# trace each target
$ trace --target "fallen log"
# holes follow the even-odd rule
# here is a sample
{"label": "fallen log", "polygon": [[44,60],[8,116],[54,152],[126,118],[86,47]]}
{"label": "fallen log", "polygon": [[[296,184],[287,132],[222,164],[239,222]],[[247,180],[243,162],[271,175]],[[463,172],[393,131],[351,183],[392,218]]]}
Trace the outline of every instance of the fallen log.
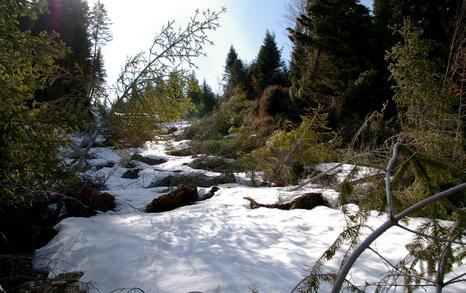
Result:
{"label": "fallen log", "polygon": [[169,211],[180,207],[192,204],[199,200],[197,189],[196,185],[187,185],[181,187],[174,191],[170,193],[154,199],[153,201],[146,206],[145,211],[150,213],[159,212]]}
{"label": "fallen log", "polygon": [[269,208],[273,208],[285,210],[298,209],[307,209],[309,210],[314,208],[317,206],[325,206],[329,207],[329,203],[324,199],[321,193],[306,193],[296,198],[289,202],[282,203],[268,204],[262,204],[258,203],[250,197],[243,197],[250,202],[250,209],[256,209],[262,207]]}
{"label": "fallen log", "polygon": [[202,196],[200,196],[199,201],[204,201],[208,199],[212,198],[219,189],[217,186],[214,186],[210,189],[211,190]]}
{"label": "fallen log", "polygon": [[193,185],[185,185],[172,192],[162,196],[155,199],[145,207],[145,211],[151,213],[169,211],[183,206],[190,205],[198,201],[204,201],[213,197],[215,193],[220,189],[215,186],[211,188],[209,192],[201,196],[200,197],[197,190],[197,186]]}

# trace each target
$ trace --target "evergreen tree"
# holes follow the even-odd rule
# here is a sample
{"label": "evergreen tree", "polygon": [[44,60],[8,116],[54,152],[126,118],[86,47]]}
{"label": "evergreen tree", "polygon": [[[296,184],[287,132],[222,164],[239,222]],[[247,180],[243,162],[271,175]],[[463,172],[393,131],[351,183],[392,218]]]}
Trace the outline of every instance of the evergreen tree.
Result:
{"label": "evergreen tree", "polygon": [[35,35],[28,31],[21,30],[18,18],[24,16],[34,19],[46,7],[41,7],[41,1],[36,0],[28,1],[5,0],[0,2],[0,134],[0,216],[4,215],[4,207],[10,208],[27,207],[44,198],[42,194],[63,182],[67,168],[60,159],[59,153],[69,141],[67,135],[77,123],[74,118],[79,119],[79,108],[70,109],[56,102],[40,102],[34,101],[34,94],[39,90],[46,88],[59,74],[61,70],[57,65],[57,60],[65,57],[68,51],[63,43],[57,42],[57,35],[44,33]]}
{"label": "evergreen tree", "polygon": [[205,79],[202,85],[202,102],[204,106],[204,113],[202,114],[207,114],[212,112],[217,104],[217,99],[215,94],[207,83]]}
{"label": "evergreen tree", "polygon": [[[48,0],[48,9],[49,13],[44,13],[38,16],[36,21],[30,20],[31,24],[30,29],[34,35],[39,35],[43,32],[50,33],[55,32],[59,34],[59,40],[64,42],[72,51],[57,63],[69,73],[65,78],[60,78],[54,81],[52,85],[42,90],[38,90],[35,94],[36,101],[54,101],[66,99],[76,99],[77,102],[89,108],[91,102],[89,99],[89,84],[92,74],[91,66],[92,62],[91,55],[91,43],[88,31],[89,23],[89,11],[86,0]],[[88,115],[90,118],[90,113],[88,110]]]}
{"label": "evergreen tree", "polygon": [[174,71],[175,72],[171,72],[168,78],[166,88],[166,96],[168,100],[171,100],[175,102],[175,103],[186,98],[185,91],[185,81],[183,76],[178,72]]}
{"label": "evergreen tree", "polygon": [[232,90],[236,87],[238,87],[242,90],[246,90],[248,88],[248,84],[245,66],[239,57],[233,46],[231,46],[225,63],[225,68],[224,79],[226,82],[224,89],[224,96],[228,97],[232,94]]}
{"label": "evergreen tree", "polygon": [[96,55],[93,62],[93,68],[95,72],[95,80],[98,85],[103,85],[105,82],[107,76],[103,61],[102,53],[101,52],[101,48],[98,48]]}
{"label": "evergreen tree", "polygon": [[374,7],[375,23],[378,37],[377,40],[378,47],[384,52],[389,49],[399,41],[396,36],[392,34],[392,27],[403,23],[404,18],[409,18],[421,28],[423,38],[434,40],[436,43],[432,53],[441,58],[445,61],[449,54],[448,48],[451,42],[451,37],[456,23],[458,11],[460,1],[454,0],[396,0],[392,1],[384,0],[374,0]]}
{"label": "evergreen tree", "polygon": [[402,129],[401,138],[407,143],[414,144],[418,150],[428,154],[431,158],[440,159],[449,159],[460,165],[458,159],[463,157],[462,126],[458,127],[461,123],[457,112],[458,106],[458,101],[454,94],[446,85],[450,82],[443,69],[442,63],[430,56],[433,47],[432,42],[421,37],[422,30],[414,26],[411,21],[407,21],[403,27],[398,31],[402,38],[402,42],[393,47],[386,58],[392,62],[389,67],[391,78],[395,82],[394,90],[395,94],[394,99],[400,111],[399,116]]}
{"label": "evergreen tree", "polygon": [[355,113],[365,114],[374,103],[370,98],[370,93],[367,92],[371,85],[374,73],[371,69],[372,50],[371,37],[372,21],[367,8],[355,0],[309,0],[306,7],[306,13],[298,18],[296,28],[290,30],[292,40],[295,46],[292,54],[291,71],[291,77],[292,83],[291,94],[298,110],[323,105],[326,112],[330,113],[329,120],[335,125],[336,120],[342,115],[349,117]]}
{"label": "evergreen tree", "polygon": [[198,80],[193,72],[188,76],[187,87],[187,95],[191,102],[195,105],[198,110],[201,109],[202,103],[202,99],[201,94],[202,96],[202,91]]}
{"label": "evergreen tree", "polygon": [[374,14],[374,23],[376,35],[379,41],[383,42],[378,44],[377,48],[387,48],[387,42],[391,42],[392,36],[390,27],[393,23],[394,18],[393,15],[393,1],[389,0],[374,0],[373,8]]}
{"label": "evergreen tree", "polygon": [[89,30],[93,46],[92,55],[92,75],[93,81],[98,83],[91,86],[94,87],[101,85],[105,83],[105,72],[101,72],[104,70],[103,63],[103,59],[101,51],[101,48],[113,39],[109,26],[111,24],[105,7],[103,3],[99,0],[94,5],[92,10],[90,14],[90,21]]}
{"label": "evergreen tree", "polygon": [[89,9],[85,0],[50,0],[48,5],[49,13],[44,14],[39,16],[38,20],[34,24],[32,31],[37,34],[43,31],[50,32],[57,32],[60,36],[60,40],[64,41],[71,49],[71,52],[63,62],[63,66],[71,71],[76,64],[89,76],[90,71],[91,61],[91,43],[88,31],[89,25]]}
{"label": "evergreen tree", "polygon": [[393,34],[394,28],[398,28],[403,23],[405,18],[409,18],[414,23],[419,26],[423,38],[434,40],[433,46],[430,52],[431,57],[436,57],[442,59],[445,68],[450,52],[451,39],[457,19],[459,1],[451,0],[396,0],[392,1],[386,0],[374,0],[374,18],[375,44],[374,51],[376,55],[374,65],[377,71],[376,82],[378,85],[376,95],[380,101],[390,101],[386,114],[386,119],[395,116],[396,108],[395,104],[392,99],[393,95],[393,80],[389,80],[390,73],[388,70],[388,64],[385,59],[386,52],[402,40],[399,34]]}
{"label": "evergreen tree", "polygon": [[260,96],[267,85],[284,85],[285,83],[283,71],[284,64],[281,58],[281,51],[279,50],[275,40],[275,36],[268,31],[267,31],[258,55],[251,69],[254,87],[256,96]]}

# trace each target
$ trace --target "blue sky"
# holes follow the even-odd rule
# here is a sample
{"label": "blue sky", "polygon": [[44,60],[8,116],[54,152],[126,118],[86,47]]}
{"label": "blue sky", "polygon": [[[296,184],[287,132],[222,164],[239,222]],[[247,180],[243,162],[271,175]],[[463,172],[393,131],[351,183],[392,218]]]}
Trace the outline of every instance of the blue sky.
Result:
{"label": "blue sky", "polygon": [[[204,9],[208,8],[216,10],[226,7],[227,11],[220,20],[221,26],[218,30],[208,34],[215,45],[205,49],[207,57],[197,58],[196,63],[199,68],[196,72],[200,80],[206,79],[213,89],[218,92],[221,90],[221,82],[224,62],[231,44],[235,47],[241,59],[250,62],[255,58],[262,43],[266,31],[268,30],[274,33],[284,59],[288,61],[292,43],[288,39],[286,29],[290,24],[287,15],[287,8],[290,3],[297,0],[133,0],[129,1],[101,0],[106,6],[113,25],[112,30],[115,39],[103,50],[108,76],[108,84],[113,84],[127,56],[135,54],[148,48],[154,36],[167,21],[175,20],[177,24],[183,25],[196,9]],[[360,2],[371,7],[373,0],[364,0]],[[90,6],[96,0],[89,0]]]}

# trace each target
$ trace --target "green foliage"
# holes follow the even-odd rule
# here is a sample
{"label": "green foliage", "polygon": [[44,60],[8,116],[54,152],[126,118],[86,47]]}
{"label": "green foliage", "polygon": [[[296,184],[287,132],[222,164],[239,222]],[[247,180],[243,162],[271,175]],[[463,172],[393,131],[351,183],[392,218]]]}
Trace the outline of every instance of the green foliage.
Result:
{"label": "green foliage", "polygon": [[332,150],[337,144],[336,135],[327,128],[327,115],[321,112],[321,109],[317,109],[310,115],[302,117],[302,122],[298,127],[288,130],[280,130],[276,131],[269,137],[264,146],[243,157],[242,161],[245,169],[250,168],[257,171],[265,171],[264,179],[268,182],[280,185],[296,184],[300,174],[297,170],[302,170],[303,167],[312,165],[332,158]]}
{"label": "green foliage", "polygon": [[220,140],[229,134],[230,129],[234,128],[238,128],[242,126],[249,115],[251,114],[255,104],[254,102],[247,100],[245,93],[236,89],[236,93],[228,99],[221,102],[216,111],[210,115],[189,127],[184,134],[185,138],[204,141],[209,139]]}
{"label": "green foliage", "polygon": [[[454,198],[466,198],[464,193],[432,203],[416,213],[412,213],[408,216],[421,216],[426,217],[425,222],[412,231],[414,236],[413,240],[406,245],[407,255],[398,262],[388,262],[388,257],[380,254],[374,245],[368,248],[387,265],[387,270],[377,282],[362,284],[360,288],[356,287],[347,280],[345,286],[358,292],[365,292],[366,288],[375,288],[375,292],[388,292],[401,285],[409,292],[422,288],[424,284],[436,286],[452,269],[454,264],[461,266],[466,255],[464,245],[457,245],[453,243],[462,241],[466,222],[466,212],[463,204],[453,203]],[[458,183],[454,181],[447,182],[450,185],[438,186],[439,180],[452,180],[452,174],[458,178],[458,174],[463,174],[462,183],[466,179],[462,170],[430,160],[412,151],[405,146],[401,146],[393,175],[391,188],[393,192],[395,214],[432,195]],[[367,217],[371,210],[385,211],[387,206],[384,187],[384,181],[372,176],[381,182],[376,186],[373,181],[371,186],[378,189],[379,193],[368,193],[366,199],[359,204],[360,209],[357,213],[349,212],[342,206],[347,221],[345,230],[340,234],[336,240],[317,261],[311,269],[309,277],[305,278],[297,287],[301,292],[318,292],[321,282],[335,282],[336,274],[332,272],[324,272],[324,264],[336,257],[337,253],[343,249],[343,245],[348,244],[350,248],[345,248],[343,260],[347,257],[360,241],[362,232],[361,228],[367,228]],[[354,186],[343,184],[342,192],[353,193]],[[402,228],[408,220],[403,219],[396,224]],[[440,286],[448,286],[450,280],[445,279]],[[437,219],[444,218],[452,221],[447,223]],[[443,273],[440,268],[443,262]]]}
{"label": "green foliage", "polygon": [[217,104],[217,98],[215,94],[205,80],[204,81],[202,87],[201,99],[202,103],[201,113],[204,115],[211,113],[214,109]]}
{"label": "green foliage", "polygon": [[458,106],[454,95],[450,90],[448,78],[441,71],[441,63],[435,59],[431,59],[432,45],[430,41],[422,39],[420,30],[413,25],[410,21],[406,21],[403,27],[396,31],[402,36],[402,42],[394,47],[386,58],[392,62],[389,67],[391,78],[395,83],[394,89],[395,95],[394,99],[400,111],[400,119],[403,132],[400,136],[404,142],[413,144],[423,152],[437,159],[445,159],[460,160],[464,159],[462,133],[457,129],[462,129],[461,122],[455,110]]}
{"label": "green foliage", "polygon": [[[292,86],[290,91],[298,113],[302,113],[303,109],[322,105],[329,116],[331,124],[335,124],[344,110],[347,116],[358,112],[364,116],[374,103],[370,95],[356,91],[357,81],[370,69],[371,51],[372,46],[370,41],[372,32],[371,19],[368,9],[354,0],[334,0],[330,1],[314,0],[308,0],[306,6],[305,13],[297,18],[297,27],[290,30],[292,40],[295,46],[292,53],[291,68],[291,78]],[[363,103],[358,101],[359,106],[350,107],[359,99],[364,99]],[[344,109],[345,105],[349,109]]]}
{"label": "green foliage", "polygon": [[[57,35],[42,33],[34,35],[29,31],[22,31],[19,26],[18,19],[23,16],[27,16],[33,19],[39,15],[44,7],[40,5],[40,1],[19,2],[15,1],[2,1],[0,8],[0,121],[1,129],[0,152],[0,203],[8,205],[24,204],[32,201],[31,197],[39,191],[48,191],[67,178],[67,169],[59,158],[59,150],[68,142],[66,134],[72,130],[82,116],[79,113],[80,102],[73,99],[58,99],[53,102],[36,102],[34,96],[37,91],[49,87],[59,75],[60,69],[57,65],[57,60],[65,57],[68,51],[63,43],[57,41]],[[74,116],[69,110],[75,111]]]}
{"label": "green foliage", "polygon": [[101,102],[103,96],[105,98],[105,90],[104,86],[105,84],[106,72],[103,63],[102,47],[113,39],[109,26],[110,26],[110,21],[108,17],[107,11],[103,3],[99,0],[94,5],[89,14],[89,34],[93,47],[92,52],[91,73],[91,77],[89,99],[92,103],[96,101]]}
{"label": "green foliage", "polygon": [[186,113],[194,107],[185,94],[185,81],[179,73],[173,72],[166,81],[161,79],[156,82],[147,82],[145,88],[139,91],[133,90],[133,95],[128,101],[116,103],[113,107],[107,127],[113,140],[124,146],[131,146],[135,147],[142,146],[146,141],[154,139],[156,135],[160,133],[160,123],[179,120]]}
{"label": "green foliage", "polygon": [[224,79],[226,82],[224,89],[224,97],[230,97],[234,92],[235,88],[238,88],[243,91],[247,91],[250,83],[249,79],[247,78],[247,74],[245,66],[242,61],[239,57],[235,50],[233,46],[231,46],[225,63],[225,70]]}
{"label": "green foliage", "polygon": [[190,115],[195,116],[200,116],[203,111],[202,96],[202,90],[196,77],[194,73],[192,73],[188,76],[187,85],[187,97],[195,107]]}
{"label": "green foliage", "polygon": [[[401,146],[399,158],[392,182],[392,187],[395,207],[400,211],[418,202],[443,190],[459,184],[466,181],[466,175],[456,164],[446,161],[434,160],[428,155],[419,152],[415,152],[405,146]],[[455,212],[465,206],[466,200],[466,192],[451,198],[442,200],[427,207],[413,215],[434,218],[439,218],[448,219]],[[369,210],[373,210],[384,211],[386,206],[385,183],[381,177],[372,177],[371,180],[370,188],[365,190],[367,194],[367,200],[362,202],[362,207]]]}
{"label": "green foliage", "polygon": [[[66,44],[71,50],[66,56],[57,60],[57,64],[71,74],[65,76],[57,77],[53,82],[42,90],[35,93],[35,97],[38,102],[60,100],[64,96],[69,96],[80,100],[80,103],[89,107],[91,103],[89,96],[89,84],[92,78],[92,74],[91,65],[92,61],[90,36],[88,31],[89,27],[89,9],[85,0],[63,0],[61,1],[40,1],[48,4],[46,13],[44,10],[35,21],[24,17],[21,22],[23,30],[31,30],[33,35],[47,34],[57,33],[58,39]],[[88,118],[90,118],[90,109],[88,109]],[[82,129],[86,125],[81,125]]]}
{"label": "green foliage", "polygon": [[275,36],[267,31],[262,45],[255,62],[252,66],[252,78],[255,90],[256,96],[260,96],[267,85],[284,85],[285,83],[283,69],[284,65],[281,56],[281,51],[279,50],[275,40]]}
{"label": "green foliage", "polygon": [[289,115],[293,115],[290,110],[291,102],[288,88],[284,88],[275,84],[274,86],[268,86],[264,91],[260,99],[260,104],[261,110],[265,111],[268,115],[274,116],[278,114]]}

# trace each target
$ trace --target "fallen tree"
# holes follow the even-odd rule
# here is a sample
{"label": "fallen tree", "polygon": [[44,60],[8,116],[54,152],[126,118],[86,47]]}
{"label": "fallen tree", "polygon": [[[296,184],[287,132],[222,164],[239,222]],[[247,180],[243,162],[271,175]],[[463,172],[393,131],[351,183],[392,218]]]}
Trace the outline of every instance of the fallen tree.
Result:
{"label": "fallen tree", "polygon": [[193,185],[184,185],[174,191],[167,194],[154,199],[153,201],[146,206],[145,211],[151,213],[169,211],[183,206],[190,205],[198,201],[203,201],[210,198],[214,196],[215,192],[219,190],[219,188],[215,186],[211,188],[209,192],[201,196],[199,195],[197,190],[197,186]]}
{"label": "fallen tree", "polygon": [[306,193],[296,198],[291,201],[283,203],[267,204],[260,204],[256,202],[256,201],[249,197],[244,197],[244,199],[249,200],[251,209],[256,209],[262,207],[269,208],[273,208],[285,210],[298,209],[312,209],[318,206],[329,206],[329,204],[323,197],[321,193]]}

